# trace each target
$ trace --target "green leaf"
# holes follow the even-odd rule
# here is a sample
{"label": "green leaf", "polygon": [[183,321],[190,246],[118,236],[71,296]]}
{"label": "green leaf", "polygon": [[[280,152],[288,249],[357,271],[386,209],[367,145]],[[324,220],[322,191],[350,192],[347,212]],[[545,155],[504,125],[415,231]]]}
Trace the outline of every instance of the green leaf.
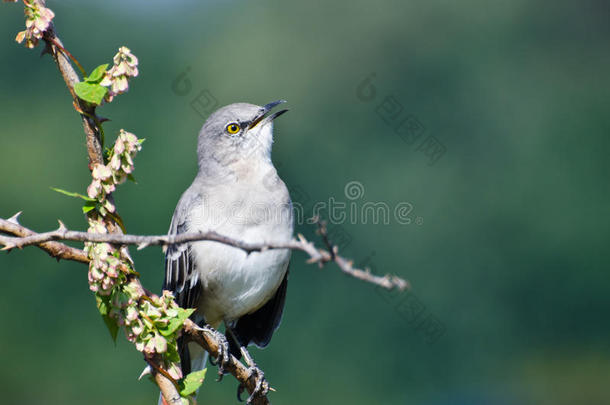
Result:
{"label": "green leaf", "polygon": [[88,201],[83,205],[82,210],[84,214],[85,212],[85,214],[94,209],[95,209],[97,205],[95,201]]}
{"label": "green leaf", "polygon": [[127,174],[127,179],[137,184],[137,182],[134,176],[130,173]]}
{"label": "green leaf", "polygon": [[190,373],[181,381],[180,386],[180,395],[184,397],[191,395],[196,392],[198,388],[202,385],[207,371],[207,368],[202,370]]}
{"label": "green leaf", "polygon": [[91,74],[87,77],[84,78],[85,82],[96,84],[98,84],[103,78],[107,68],[109,64],[104,64],[95,68]]}
{"label": "green leaf", "polygon": [[95,83],[79,82],[74,85],[74,90],[78,97],[85,101],[89,102],[96,105],[100,105],[102,101],[108,90],[107,88]]}
{"label": "green leaf", "polygon": [[104,162],[107,163],[110,159],[112,153],[112,149],[105,147],[103,152],[104,158]]}
{"label": "green leaf", "polygon": [[84,195],[74,192],[70,192],[62,189],[51,187],[50,187],[52,190],[65,195],[72,197],[80,198],[88,202],[95,202],[96,200]]}
{"label": "green leaf", "polygon": [[176,363],[180,362],[180,356],[177,350],[177,345],[175,344],[168,344],[168,349],[166,353],[165,354],[165,359],[170,362],[174,362]]}
{"label": "green leaf", "polygon": [[108,315],[109,308],[108,303],[109,305],[109,297],[96,295],[95,297],[96,299],[96,303],[99,311],[101,315]]}
{"label": "green leaf", "polygon": [[96,295],[96,300],[99,312],[102,316],[103,320],[107,327],[111,336],[112,340],[116,343],[119,328],[115,320],[109,316],[110,306],[110,296],[102,296]]}
{"label": "green leaf", "polygon": [[115,320],[106,315],[107,316],[102,316],[103,319],[108,329],[112,339],[115,344],[116,344],[117,337],[119,328]]}
{"label": "green leaf", "polygon": [[185,309],[179,308],[177,317],[170,319],[167,326],[158,330],[162,335],[166,337],[171,335],[181,328],[184,322],[196,309]]}

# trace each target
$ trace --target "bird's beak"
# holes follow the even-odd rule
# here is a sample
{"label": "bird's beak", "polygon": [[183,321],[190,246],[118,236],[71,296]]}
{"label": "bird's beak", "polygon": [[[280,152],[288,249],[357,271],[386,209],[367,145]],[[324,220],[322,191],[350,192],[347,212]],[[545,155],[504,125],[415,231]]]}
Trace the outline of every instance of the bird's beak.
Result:
{"label": "bird's beak", "polygon": [[284,109],[274,113],[270,115],[265,115],[273,108],[278,105],[287,102],[284,100],[278,100],[267,104],[260,109],[258,114],[254,120],[250,124],[247,129],[249,130],[261,123],[265,124],[272,121],[281,115],[288,111],[288,109]]}

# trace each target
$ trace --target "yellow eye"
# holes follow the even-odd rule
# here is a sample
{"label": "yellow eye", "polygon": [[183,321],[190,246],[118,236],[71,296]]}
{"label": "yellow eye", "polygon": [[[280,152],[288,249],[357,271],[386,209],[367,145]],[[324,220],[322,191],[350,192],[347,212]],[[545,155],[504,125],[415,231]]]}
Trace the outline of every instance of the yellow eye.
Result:
{"label": "yellow eye", "polygon": [[229,134],[237,134],[240,130],[241,129],[239,125],[236,123],[231,123],[227,125],[226,130]]}

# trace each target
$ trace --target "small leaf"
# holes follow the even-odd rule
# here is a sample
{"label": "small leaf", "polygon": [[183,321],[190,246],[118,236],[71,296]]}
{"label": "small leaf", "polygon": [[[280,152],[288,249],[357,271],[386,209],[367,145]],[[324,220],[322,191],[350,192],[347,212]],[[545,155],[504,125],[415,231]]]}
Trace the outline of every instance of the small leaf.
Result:
{"label": "small leaf", "polygon": [[65,195],[72,197],[80,198],[88,202],[95,202],[96,200],[84,195],[74,192],[70,192],[62,189],[51,187],[52,190]]}
{"label": "small leaf", "polygon": [[79,82],[74,85],[74,90],[78,97],[85,101],[89,102],[96,105],[100,105],[102,101],[108,90],[107,88],[95,83]]}
{"label": "small leaf", "polygon": [[107,315],[108,313],[108,309],[109,297],[104,297],[97,295],[95,296],[96,300],[96,303],[99,311],[101,315]]}
{"label": "small leaf", "polygon": [[127,174],[127,179],[137,184],[137,182],[134,176],[130,173]]}
{"label": "small leaf", "polygon": [[102,316],[103,319],[108,329],[112,339],[115,344],[116,344],[117,337],[119,328],[115,320],[106,315],[107,316]]}
{"label": "small leaf", "polygon": [[105,147],[103,152],[104,158],[104,162],[107,164],[110,159],[112,153],[112,149]]}
{"label": "small leaf", "polygon": [[84,214],[85,212],[85,214],[96,208],[96,204],[97,205],[95,201],[88,201],[83,205],[82,210]]}
{"label": "small leaf", "polygon": [[207,370],[207,368],[199,371],[192,372],[186,376],[180,384],[181,389],[180,390],[180,395],[184,397],[188,396],[196,392],[202,384],[204,380]]}
{"label": "small leaf", "polygon": [[103,64],[94,69],[92,73],[87,77],[83,79],[88,83],[98,84],[103,78],[105,73],[108,66],[108,64]]}
{"label": "small leaf", "polygon": [[168,349],[164,356],[167,361],[176,363],[180,362],[180,356],[177,350],[177,345],[175,344],[171,344],[173,345],[168,345]]}
{"label": "small leaf", "polygon": [[110,306],[110,296],[103,296],[96,295],[96,300],[99,312],[102,316],[102,318],[108,329],[112,339],[116,343],[119,328],[115,320],[109,316]]}
{"label": "small leaf", "polygon": [[185,309],[179,308],[177,316],[169,320],[167,326],[158,330],[162,335],[166,337],[171,335],[181,328],[184,322],[196,309]]}

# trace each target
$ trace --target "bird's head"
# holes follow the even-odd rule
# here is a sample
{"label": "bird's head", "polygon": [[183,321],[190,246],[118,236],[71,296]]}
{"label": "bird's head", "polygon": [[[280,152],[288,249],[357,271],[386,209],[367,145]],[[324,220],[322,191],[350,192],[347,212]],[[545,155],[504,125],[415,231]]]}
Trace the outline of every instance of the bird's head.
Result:
{"label": "bird's head", "polygon": [[278,100],[262,106],[245,103],[235,103],[221,108],[211,114],[204,124],[199,134],[198,143],[198,151],[200,168],[210,164],[226,166],[230,166],[234,163],[249,159],[256,159],[270,160],[271,150],[273,139],[273,120],[288,111],[287,109],[280,110],[274,113],[269,113],[276,106],[286,101]]}

